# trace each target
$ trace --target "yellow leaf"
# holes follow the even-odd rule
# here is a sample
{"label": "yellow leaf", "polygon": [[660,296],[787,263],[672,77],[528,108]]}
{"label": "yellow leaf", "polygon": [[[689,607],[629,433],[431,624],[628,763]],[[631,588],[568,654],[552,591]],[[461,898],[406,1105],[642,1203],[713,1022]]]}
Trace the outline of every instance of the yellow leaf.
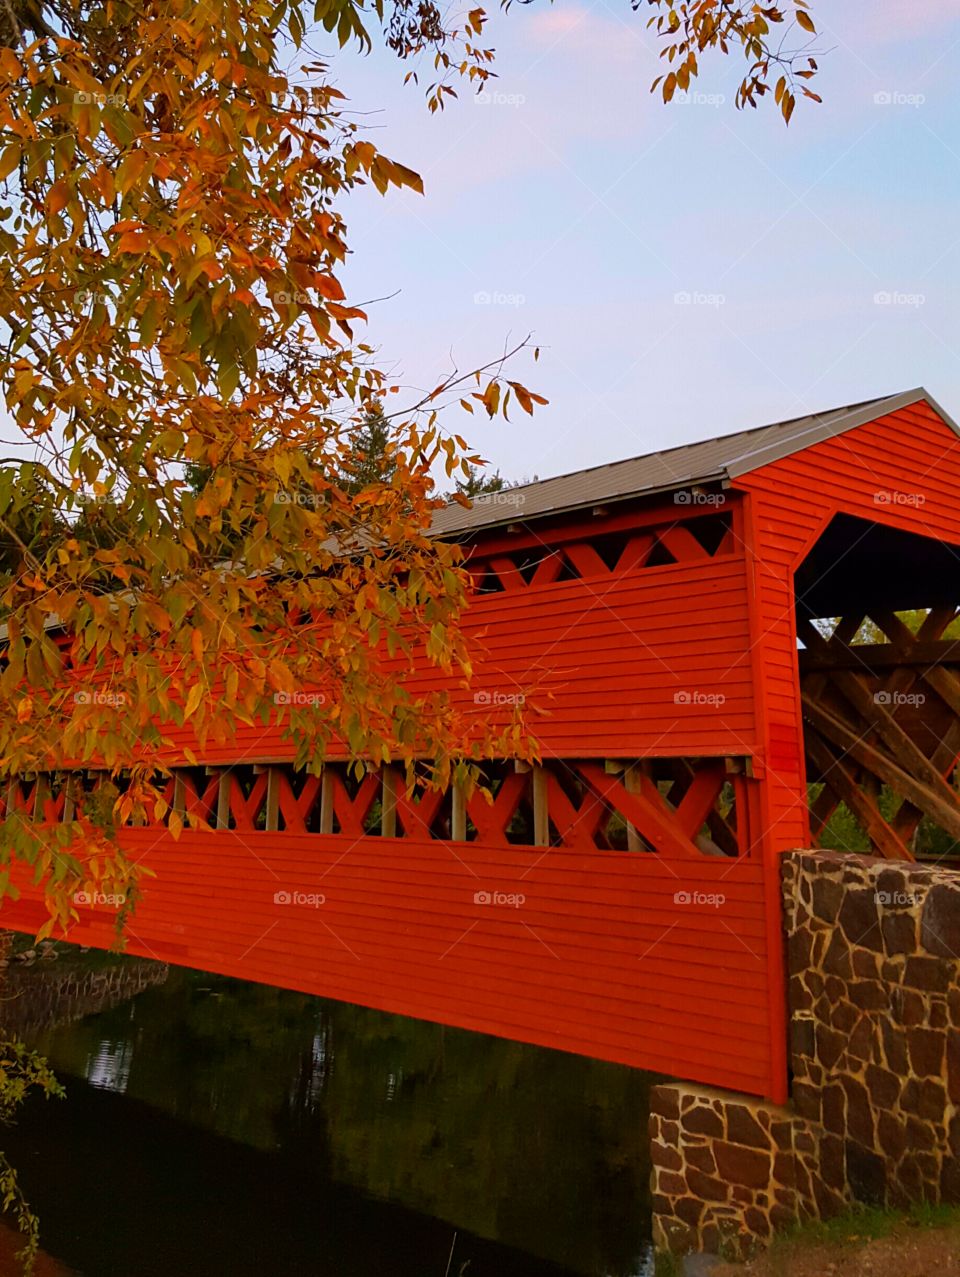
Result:
{"label": "yellow leaf", "polygon": [[8,47],[4,47],[0,52],[0,69],[6,77],[13,81],[18,80],[23,73],[23,65],[12,49]]}
{"label": "yellow leaf", "polygon": [[187,697],[184,714],[185,719],[189,719],[193,715],[200,704],[204,694],[204,689],[202,685],[198,683],[191,687]]}
{"label": "yellow leaf", "polygon": [[129,153],[120,164],[116,176],[116,187],[122,195],[127,193],[140,179],[147,165],[148,157],[146,151],[138,149]]}
{"label": "yellow leaf", "polygon": [[[22,152],[20,144],[16,142],[11,142],[4,150],[0,158],[0,180],[5,179],[17,167],[21,160]],[[9,52],[9,50],[4,50],[4,52]]]}

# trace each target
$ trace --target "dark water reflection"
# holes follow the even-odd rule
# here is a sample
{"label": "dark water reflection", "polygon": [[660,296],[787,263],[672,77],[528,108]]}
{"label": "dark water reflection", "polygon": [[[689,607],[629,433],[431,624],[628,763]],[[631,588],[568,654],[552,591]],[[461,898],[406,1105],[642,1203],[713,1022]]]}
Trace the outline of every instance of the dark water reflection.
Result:
{"label": "dark water reflection", "polygon": [[[631,1277],[646,1272],[649,1213],[645,1130],[649,1078],[627,1069],[250,984],[170,968],[164,982],[145,988],[142,964],[129,966],[139,992],[119,1004],[116,979],[101,1011],[32,1034],[32,1041],[67,1079],[67,1101],[32,1104],[4,1142],[41,1217],[45,1249],[88,1277],[251,1275],[338,1277],[498,1277],[582,1274],[591,1277]],[[38,966],[12,974],[21,1016],[48,978]]]}

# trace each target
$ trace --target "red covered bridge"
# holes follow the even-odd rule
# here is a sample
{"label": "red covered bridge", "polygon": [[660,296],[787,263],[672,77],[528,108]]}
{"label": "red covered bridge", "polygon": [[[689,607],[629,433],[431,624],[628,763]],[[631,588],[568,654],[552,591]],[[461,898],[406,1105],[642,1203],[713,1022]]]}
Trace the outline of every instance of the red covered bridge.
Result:
{"label": "red covered bridge", "polygon": [[[129,931],[134,953],[783,1099],[787,1090],[778,854],[817,841],[838,804],[846,804],[880,856],[909,857],[923,821],[960,841],[960,804],[954,774],[960,752],[960,644],[949,637],[960,597],[960,440],[957,427],[922,389],[519,487],[437,516],[435,534],[466,543],[475,588],[469,621],[481,652],[474,682],[476,713],[528,694],[549,711],[537,724],[541,766],[491,759],[487,771],[495,802],[453,791],[408,797],[388,768],[355,784],[342,762],[330,761],[319,778],[295,773],[278,731],[249,728],[170,782],[173,805],[201,812],[216,832],[187,832],[175,842],[163,826],[124,830],[122,839],[156,871]],[[13,801],[42,820],[63,818],[66,793],[42,778],[22,784]],[[85,905],[70,938],[84,944],[111,944],[112,910]],[[26,898],[4,910],[6,925],[34,930],[46,914],[39,900]],[[922,624],[907,625],[897,612],[922,608]]]}

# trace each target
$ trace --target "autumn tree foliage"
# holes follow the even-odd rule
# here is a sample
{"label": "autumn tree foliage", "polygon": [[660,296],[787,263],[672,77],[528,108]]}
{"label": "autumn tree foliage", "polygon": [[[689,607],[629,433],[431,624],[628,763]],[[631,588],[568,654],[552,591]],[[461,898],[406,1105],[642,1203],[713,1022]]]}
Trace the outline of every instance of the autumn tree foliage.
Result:
{"label": "autumn tree foliage", "polygon": [[734,0],[633,0],[633,8],[649,6],[657,10],[647,23],[662,40],[661,56],[669,68],[654,81],[653,89],[660,88],[664,101],[669,102],[678,90],[687,91],[698,73],[704,53],[739,51],[749,64],[737,91],[735,105],[757,107],[759,100],[771,92],[786,124],[790,121],[799,93],[819,103],[821,99],[808,85],[819,69],[815,53],[817,31],[807,0],[787,0],[785,4],[739,3]]}
{"label": "autumn tree foliage", "polygon": [[[418,175],[385,155],[365,136],[322,62],[304,52],[304,31],[314,21],[339,43],[369,41],[356,5],[242,0],[78,3],[13,0],[0,8],[0,172],[4,203],[0,225],[0,382],[12,436],[0,466],[0,619],[5,627],[0,678],[0,777],[55,774],[86,764],[112,773],[106,804],[79,806],[74,820],[44,831],[8,811],[0,844],[0,862],[25,861],[47,886],[52,920],[69,921],[72,893],[85,884],[129,894],[137,875],[110,834],[121,823],[166,812],[159,788],[171,725],[190,724],[197,747],[269,716],[283,721],[297,742],[297,763],[315,767],[335,734],[359,760],[430,761],[435,779],[469,779],[463,733],[444,697],[416,698],[406,689],[403,671],[416,659],[469,679],[471,659],[458,624],[466,587],[457,549],[428,537],[438,466],[450,476],[474,461],[463,439],[450,434],[439,412],[453,398],[486,411],[531,410],[536,397],[496,366],[468,378],[452,377],[420,403],[402,406],[359,330],[365,314],[346,297],[338,276],[347,252],[346,197],[359,186],[422,188]],[[439,77],[427,89],[432,105],[443,105],[446,73],[483,79],[488,57],[473,45],[482,17],[472,13],[461,32],[443,31],[427,5],[373,13],[402,58],[429,49]],[[364,426],[381,416],[390,435],[390,482],[363,480]],[[304,684],[326,688],[322,704],[277,705]]]}
{"label": "autumn tree foliage", "polygon": [[[439,468],[471,485],[475,457],[442,412],[453,400],[488,413],[531,412],[538,400],[500,360],[469,377],[452,376],[419,403],[401,404],[364,334],[364,311],[344,294],[339,275],[348,251],[347,198],[360,185],[421,190],[419,176],[378,149],[312,47],[369,46],[376,30],[423,85],[431,111],[493,74],[481,8],[450,24],[432,0],[315,0],[145,0],[3,0],[0,9],[0,385],[8,420],[0,473],[0,781],[28,772],[49,777],[84,765],[105,768],[116,782],[98,809],[78,805],[76,819],[42,832],[8,810],[0,842],[0,892],[10,889],[10,862],[25,862],[47,886],[52,920],[69,921],[71,892],[87,883],[128,894],[137,877],[111,833],[124,822],[167,812],[157,782],[169,760],[168,726],[189,723],[198,749],[242,724],[280,717],[296,741],[300,766],[317,766],[334,734],[362,761],[431,759],[432,779],[471,781],[468,754],[497,749],[496,741],[470,744],[443,696],[417,699],[406,689],[403,670],[422,660],[469,680],[470,658],[460,626],[466,581],[457,550],[428,536]],[[648,0],[669,64],[663,97],[689,84],[705,51],[740,47],[750,63],[740,104],[773,92],[789,119],[795,78],[813,73],[771,40],[777,25],[814,35],[804,0],[779,8],[711,0]],[[307,683],[328,689],[322,704],[277,706],[277,697]],[[371,422],[389,462],[389,481],[369,473]]]}

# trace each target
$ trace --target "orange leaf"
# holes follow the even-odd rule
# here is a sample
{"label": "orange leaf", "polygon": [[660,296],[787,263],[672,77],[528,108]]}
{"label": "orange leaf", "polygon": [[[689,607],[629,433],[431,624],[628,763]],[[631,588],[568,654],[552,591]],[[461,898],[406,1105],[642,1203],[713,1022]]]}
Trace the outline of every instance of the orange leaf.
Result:
{"label": "orange leaf", "polygon": [[333,276],[320,273],[316,273],[313,277],[313,286],[325,299],[336,301],[344,300],[345,295],[339,281]]}
{"label": "orange leaf", "polygon": [[69,188],[65,180],[61,179],[53,184],[47,196],[47,208],[51,215],[58,213],[67,206],[70,196]]}

